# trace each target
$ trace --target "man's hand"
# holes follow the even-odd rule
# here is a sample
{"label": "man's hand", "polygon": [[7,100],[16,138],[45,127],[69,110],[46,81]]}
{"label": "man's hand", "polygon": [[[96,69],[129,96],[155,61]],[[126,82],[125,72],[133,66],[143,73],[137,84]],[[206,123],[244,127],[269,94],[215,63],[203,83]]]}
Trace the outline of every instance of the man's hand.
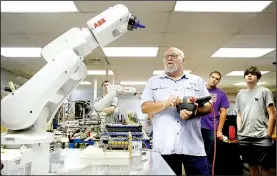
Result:
{"label": "man's hand", "polygon": [[172,95],[170,95],[166,102],[166,106],[167,108],[170,107],[174,107],[180,104],[181,102],[182,104],[183,99],[180,98],[180,97]]}
{"label": "man's hand", "polygon": [[222,131],[219,131],[218,129],[217,133],[217,137],[219,140],[223,140],[223,135]]}
{"label": "man's hand", "polygon": [[186,110],[187,109],[184,109],[180,111],[180,115],[181,119],[186,120],[190,118],[191,117],[193,116],[191,115],[196,115],[198,108],[198,104],[196,103],[194,103],[195,108],[193,109],[195,109],[194,112]]}

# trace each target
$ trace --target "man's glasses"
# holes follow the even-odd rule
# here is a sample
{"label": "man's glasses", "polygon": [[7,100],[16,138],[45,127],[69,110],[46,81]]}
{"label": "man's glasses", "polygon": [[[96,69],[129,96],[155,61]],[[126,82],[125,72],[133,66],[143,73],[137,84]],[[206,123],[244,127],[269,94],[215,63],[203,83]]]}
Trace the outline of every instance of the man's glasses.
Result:
{"label": "man's glasses", "polygon": [[170,53],[172,54],[164,54],[163,58],[167,60],[169,59],[170,56],[173,60],[174,59],[178,58],[179,54],[175,53]]}

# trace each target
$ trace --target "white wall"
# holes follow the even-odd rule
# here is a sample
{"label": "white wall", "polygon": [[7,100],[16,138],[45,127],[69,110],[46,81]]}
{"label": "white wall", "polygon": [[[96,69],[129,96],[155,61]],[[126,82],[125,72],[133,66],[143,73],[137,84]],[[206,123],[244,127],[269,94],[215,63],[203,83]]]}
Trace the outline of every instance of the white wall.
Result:
{"label": "white wall", "polygon": [[145,117],[146,115],[142,113],[141,109],[140,102],[139,98],[136,96],[137,97],[129,98],[119,98],[118,101],[118,106],[121,113],[121,114],[125,114],[126,112],[126,110],[130,110],[136,112],[136,113],[140,120],[141,119],[145,119]]}
{"label": "white wall", "polygon": [[[93,94],[93,89],[92,87],[84,88],[82,84],[81,86],[78,86],[72,93],[70,97],[71,102],[72,101],[81,100],[86,100],[84,101],[90,100],[88,101],[93,102],[94,99]],[[86,86],[90,86],[88,85],[83,85]]]}
{"label": "white wall", "polygon": [[228,100],[229,102],[234,103],[236,99],[237,94],[227,94]]}

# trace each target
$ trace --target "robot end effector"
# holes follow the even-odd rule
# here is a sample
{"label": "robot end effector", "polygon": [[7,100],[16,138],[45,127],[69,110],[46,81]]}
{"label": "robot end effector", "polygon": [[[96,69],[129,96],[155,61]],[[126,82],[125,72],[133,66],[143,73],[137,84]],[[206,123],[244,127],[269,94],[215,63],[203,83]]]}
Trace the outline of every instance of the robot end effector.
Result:
{"label": "robot end effector", "polygon": [[146,28],[137,21],[136,17],[130,14],[126,6],[120,4],[109,8],[87,22],[87,28],[72,28],[57,38],[42,49],[42,56],[47,62],[47,64],[29,80],[22,86],[12,94],[7,96],[1,100],[1,122],[7,129],[16,130],[26,129],[37,123],[37,122],[41,124],[36,126],[45,126],[45,122],[51,121],[54,116],[63,102],[71,93],[83,80],[87,74],[87,69],[83,62],[83,58],[90,54],[95,49],[98,47],[104,47],[118,38],[127,31],[139,28]]}

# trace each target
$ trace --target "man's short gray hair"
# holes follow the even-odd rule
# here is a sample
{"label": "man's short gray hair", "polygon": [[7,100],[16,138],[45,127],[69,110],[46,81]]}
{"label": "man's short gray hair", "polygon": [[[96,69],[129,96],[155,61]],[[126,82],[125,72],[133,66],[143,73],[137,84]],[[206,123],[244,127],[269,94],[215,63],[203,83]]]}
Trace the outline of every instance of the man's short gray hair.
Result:
{"label": "man's short gray hair", "polygon": [[184,56],[184,52],[181,50],[175,47],[171,47],[170,49],[172,49],[178,52],[178,53],[182,58],[186,58]]}

